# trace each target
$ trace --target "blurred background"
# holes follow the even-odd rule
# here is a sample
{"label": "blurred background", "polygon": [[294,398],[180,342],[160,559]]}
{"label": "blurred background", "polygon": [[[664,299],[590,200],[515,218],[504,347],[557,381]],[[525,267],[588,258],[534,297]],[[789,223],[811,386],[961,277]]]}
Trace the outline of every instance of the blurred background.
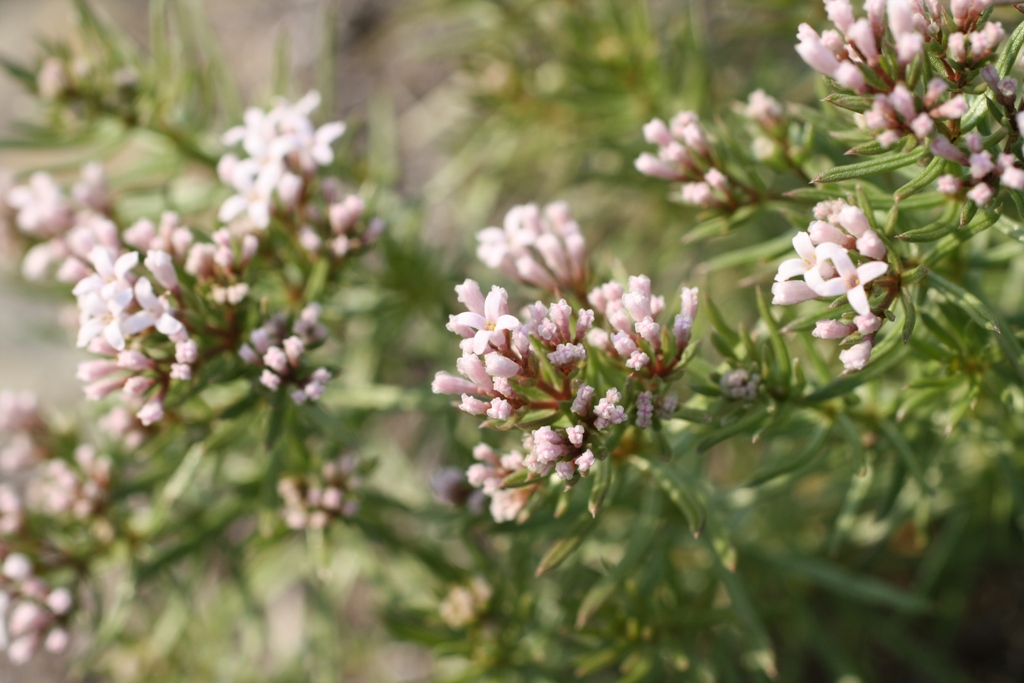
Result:
{"label": "blurred background", "polygon": [[[496,222],[516,202],[569,200],[599,263],[608,263],[616,276],[645,271],[661,291],[673,291],[681,281],[712,293],[731,321],[753,322],[752,285],[772,278],[763,264],[710,268],[716,255],[791,233],[792,227],[778,215],[763,215],[755,224],[690,245],[681,239],[703,217],[670,199],[666,184],[635,172],[632,161],[645,148],[640,127],[654,116],[667,118],[681,109],[695,109],[710,126],[728,121],[728,113],[757,86],[785,102],[812,103],[821,85],[791,50],[797,24],[825,20],[819,0],[182,0],[203,9],[247,104],[266,105],[275,93],[292,97],[328,84],[331,95],[318,118],[348,120],[362,175],[394,191],[406,211],[382,248],[383,312],[375,328],[357,320],[346,341],[348,375],[363,373],[370,381],[423,394],[435,369],[452,364],[451,345],[441,326],[454,300],[451,287],[468,275],[495,279],[476,262],[474,232]],[[315,640],[336,637],[297,628],[309,615],[288,553],[265,560],[270,650],[248,665],[224,661],[239,605],[210,616],[166,653],[140,646],[109,665],[124,679],[173,680],[184,670],[199,680],[261,680],[259,661],[275,672],[301,657],[304,634]],[[45,402],[68,408],[81,398],[73,341],[59,297],[0,275],[0,387],[35,390]],[[469,459],[464,447],[475,437],[446,409],[433,416],[400,409],[401,397],[378,396],[386,412],[365,416],[361,437],[396,486],[407,486],[411,500],[429,495],[423,482],[441,465]],[[336,651],[347,681],[388,682],[430,680],[443,668],[421,647],[391,641],[373,615],[381,611],[357,573],[373,574],[371,551],[344,565],[335,618],[343,623]],[[38,39],[67,36],[72,24],[71,0],[0,0],[0,55],[31,63]],[[1009,639],[1024,649],[1017,609],[995,594],[976,596],[968,631],[996,633],[965,644],[981,648]],[[149,3],[138,0],[96,0],[92,3],[144,46],[148,32]],[[33,119],[34,105],[11,78],[0,77],[0,140],[17,134],[17,121]],[[0,683],[65,681],[67,662],[38,660],[13,672],[0,663]],[[57,152],[43,159],[38,152],[0,144],[0,167],[16,170],[64,163]],[[978,679],[1006,683],[1024,671],[1024,662],[1015,660]],[[895,658],[881,663],[894,680],[914,681]],[[993,572],[1001,586],[1020,581],[1019,572]],[[210,587],[210,603],[220,598]]]}

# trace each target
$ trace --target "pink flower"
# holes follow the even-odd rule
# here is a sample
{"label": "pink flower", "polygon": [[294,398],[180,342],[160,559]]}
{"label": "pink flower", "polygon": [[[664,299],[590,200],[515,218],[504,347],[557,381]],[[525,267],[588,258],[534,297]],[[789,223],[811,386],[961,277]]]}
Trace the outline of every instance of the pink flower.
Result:
{"label": "pink flower", "polygon": [[146,402],[136,415],[140,422],[145,426],[149,426],[160,420],[164,417],[164,411],[162,399],[158,397]]}
{"label": "pink flower", "polygon": [[803,276],[808,272],[818,268],[818,258],[810,236],[807,232],[799,232],[792,240],[793,245],[798,254],[799,258],[785,260],[780,264],[775,278],[775,282],[784,282],[798,276]]}
{"label": "pink flower", "polygon": [[472,349],[475,354],[483,354],[495,335],[505,331],[514,330],[520,326],[519,320],[510,314],[507,303],[507,292],[502,288],[495,286],[488,295],[481,310],[476,307],[476,300],[470,311],[458,314],[455,318],[455,323],[478,331],[473,337]]}
{"label": "pink flower", "polygon": [[830,243],[825,243],[816,248],[818,259],[831,261],[838,274],[837,277],[826,280],[815,270],[809,271],[805,276],[806,283],[818,296],[833,297],[845,294],[854,310],[863,315],[870,314],[870,306],[864,286],[888,272],[889,264],[881,261],[872,261],[855,267],[846,249]]}

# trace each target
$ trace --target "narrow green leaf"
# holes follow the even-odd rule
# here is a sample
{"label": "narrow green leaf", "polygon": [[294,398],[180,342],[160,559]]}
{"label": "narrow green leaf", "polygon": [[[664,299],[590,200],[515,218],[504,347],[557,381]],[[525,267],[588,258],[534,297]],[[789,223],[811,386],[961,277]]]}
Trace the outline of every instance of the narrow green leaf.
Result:
{"label": "narrow green leaf", "polygon": [[797,453],[773,462],[763,463],[757,468],[747,483],[743,484],[743,488],[752,488],[761,486],[785,475],[797,472],[813,462],[817,457],[823,454],[822,445],[831,430],[831,425],[820,425],[814,432],[806,446]]}
{"label": "narrow green leaf", "polygon": [[872,605],[889,608],[907,614],[920,614],[931,610],[931,603],[922,596],[898,588],[875,578],[852,572],[840,565],[823,560],[793,556],[782,558],[769,558],[770,562],[787,571],[805,578],[840,597],[854,600]]}
{"label": "narrow green leaf", "polygon": [[812,182],[816,183],[832,183],[887,172],[913,164],[922,159],[928,152],[927,147],[920,147],[908,153],[899,152],[882,156],[861,162],[832,168],[818,175]]}
{"label": "narrow green leaf", "polygon": [[791,363],[787,347],[782,337],[777,323],[772,315],[768,302],[762,290],[759,286],[756,290],[757,305],[761,320],[767,328],[775,360],[771,368],[771,373],[774,385],[788,393],[791,376]]}
{"label": "narrow green leaf", "polygon": [[901,304],[905,313],[905,317],[902,335],[902,340],[904,344],[909,343],[911,337],[916,323],[916,307],[911,298],[905,289],[901,289],[899,294]]}
{"label": "narrow green leaf", "polygon": [[909,347],[901,345],[896,348],[889,347],[888,353],[878,352],[867,367],[863,370],[840,378],[807,396],[807,401],[812,403],[826,400],[849,393],[862,384],[881,376],[897,365],[907,353]]}
{"label": "narrow green leaf", "polygon": [[591,491],[588,501],[588,510],[594,518],[602,506],[612,484],[613,466],[612,460],[610,457],[595,463],[595,471],[587,477],[593,480]]}
{"label": "narrow green leaf", "polygon": [[985,329],[1000,333],[997,317],[994,312],[990,309],[976,296],[962,287],[931,271],[928,275],[928,282],[947,295],[948,299],[959,307],[979,325]]}
{"label": "narrow green leaf", "polygon": [[946,167],[946,161],[943,157],[935,156],[918,176],[913,179],[897,190],[894,194],[894,201],[899,202],[925,189],[943,173]]}
{"label": "narrow green leaf", "polygon": [[585,516],[578,520],[565,536],[557,541],[546,551],[535,572],[535,576],[539,577],[545,573],[557,567],[575,552],[587,535],[595,527],[593,518]]}
{"label": "narrow green leaf", "polygon": [[698,492],[683,476],[678,470],[670,464],[656,460],[652,460],[636,455],[631,455],[628,461],[634,468],[651,478],[658,484],[683,515],[686,520],[690,530],[695,536],[699,536],[703,528],[706,517],[705,506]]}
{"label": "narrow green leaf", "polygon": [[881,432],[897,452],[909,471],[925,492],[933,493],[933,489],[927,483],[925,479],[925,469],[918,456],[895,424],[888,420],[879,420],[878,426]]}
{"label": "narrow green leaf", "polygon": [[1001,78],[1005,78],[1009,75],[1016,60],[1018,54],[1024,44],[1024,22],[1016,26],[1004,45],[996,63],[996,67]]}
{"label": "narrow green leaf", "polygon": [[859,508],[870,490],[874,475],[874,468],[868,467],[863,470],[855,471],[852,475],[843,504],[833,526],[829,541],[829,555],[836,556],[854,526]]}
{"label": "narrow green leaf", "polygon": [[874,101],[872,97],[865,95],[853,95],[838,93],[832,93],[821,101],[829,103],[846,110],[858,113],[862,113],[870,109]]}
{"label": "narrow green leaf", "polygon": [[748,431],[753,431],[760,426],[768,414],[767,408],[763,406],[729,424],[712,431],[704,437],[697,445],[697,452],[702,453],[721,442]]}

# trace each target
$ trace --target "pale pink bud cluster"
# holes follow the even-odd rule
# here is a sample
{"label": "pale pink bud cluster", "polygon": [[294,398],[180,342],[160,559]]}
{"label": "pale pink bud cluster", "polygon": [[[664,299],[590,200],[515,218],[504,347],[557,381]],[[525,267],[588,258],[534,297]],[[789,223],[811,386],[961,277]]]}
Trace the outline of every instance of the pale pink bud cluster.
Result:
{"label": "pale pink bud cluster", "polygon": [[524,316],[527,321],[522,328],[525,332],[538,340],[547,351],[547,359],[556,369],[567,375],[579,364],[586,360],[587,352],[583,342],[594,321],[594,311],[587,309],[579,309],[574,316],[572,307],[563,299],[546,307],[539,301],[527,308]]}
{"label": "pale pink bud cluster", "polygon": [[936,0],[868,0],[863,4],[867,17],[856,19],[850,0],[825,0],[825,8],[834,27],[819,34],[807,24],[800,24],[796,51],[806,63],[817,71],[831,78],[841,87],[858,92],[866,92],[870,89],[865,74],[873,72],[881,76],[885,75],[881,66],[883,55],[891,55],[902,69],[924,52],[925,42],[940,41],[944,23],[944,10]]}
{"label": "pale pink bud cluster", "polygon": [[966,196],[980,206],[985,205],[1002,186],[1015,190],[1024,190],[1024,171],[1018,165],[1017,159],[1011,154],[1005,153],[994,154],[984,148],[983,139],[979,133],[973,131],[962,137],[967,147],[966,153],[944,139],[948,148],[943,156],[956,158],[958,162],[968,167],[968,175],[961,177],[951,174],[942,175],[937,182],[939,191],[952,195],[958,195],[966,188]]}
{"label": "pale pink bud cluster", "polygon": [[272,392],[276,392],[289,385],[294,387],[289,395],[296,405],[319,400],[332,376],[326,368],[320,366],[310,373],[303,363],[303,357],[308,348],[323,341],[326,336],[326,329],[319,322],[321,307],[314,303],[303,309],[293,322],[289,333],[286,318],[280,315],[275,316],[250,334],[249,341],[239,348],[239,356],[246,363],[262,369],[259,379],[260,383]]}
{"label": "pale pink bud cluster", "polygon": [[[878,234],[870,226],[870,221],[860,208],[836,200],[822,203],[815,207],[815,215],[818,219],[810,224],[808,231],[798,233],[792,241],[799,257],[787,260],[780,264],[772,290],[774,305],[790,305],[820,297],[834,297],[846,295],[855,311],[862,314],[871,313],[866,286],[888,272],[887,250]],[[851,254],[857,258],[858,265],[851,259]],[[804,280],[793,280],[801,275]]]}
{"label": "pale pink bud cluster", "polygon": [[955,63],[970,66],[974,66],[991,56],[1005,36],[1005,31],[1000,22],[987,22],[982,26],[978,26],[974,23],[979,17],[975,16],[964,23],[968,25],[974,25],[974,30],[966,30],[953,33],[948,37],[947,46],[947,57]]}
{"label": "pale pink bud cluster", "polygon": [[726,371],[720,378],[719,384],[723,395],[734,400],[751,401],[756,400],[761,383],[761,376],[757,373],[752,373],[742,368],[737,368]]}
{"label": "pale pink bud cluster", "polygon": [[46,448],[42,445],[46,435],[46,426],[40,415],[36,396],[28,392],[1,391],[0,396],[0,472],[11,473],[21,471],[34,465],[47,455]]}
{"label": "pale pink bud cluster", "polygon": [[[707,208],[734,205],[739,188],[721,169],[716,167],[707,135],[696,114],[692,112],[685,111],[677,113],[668,125],[660,118],[653,119],[642,128],[646,142],[659,146],[657,155],[642,153],[634,162],[636,169],[643,174],[648,176],[681,183],[681,198],[683,203]],[[766,99],[759,103],[771,108]]]}
{"label": "pale pink bud cluster", "polygon": [[70,641],[70,635],[65,625],[75,602],[71,591],[65,587],[52,588],[45,580],[36,575],[32,562],[26,555],[19,553],[6,553],[0,550],[0,649],[14,665],[20,666],[30,661],[41,648],[52,654],[59,654],[65,651]]}
{"label": "pale pink bud cluster", "polygon": [[763,89],[757,89],[751,93],[744,108],[744,114],[765,129],[770,131],[781,125],[785,119],[785,109],[779,101],[766,93]]}
{"label": "pale pink bud cluster", "polygon": [[[119,389],[124,398],[141,406],[136,414],[143,425],[150,425],[164,418],[163,399],[170,381],[190,381],[199,355],[197,344],[191,337],[178,308],[180,290],[177,267],[171,254],[158,249],[149,250],[143,262],[152,278],[134,273],[141,256],[133,250],[121,253],[96,245],[90,253],[91,274],[81,279],[73,290],[80,310],[78,345],[105,357],[80,363],[77,376],[85,385],[86,398],[98,400]],[[167,358],[167,344],[149,334],[149,330],[157,330],[173,347],[172,358]],[[153,282],[163,290],[158,295]],[[178,253],[186,248],[183,240]]]}
{"label": "pale pink bud cluster", "polygon": [[245,112],[243,124],[227,131],[221,140],[228,146],[240,145],[245,155],[226,154],[218,163],[218,173],[222,181],[237,192],[221,205],[218,216],[223,223],[235,221],[256,229],[263,229],[269,225],[276,202],[288,209],[293,209],[306,192],[313,176],[319,168],[330,165],[334,160],[332,145],[346,130],[343,122],[332,122],[316,128],[308,116],[320,105],[320,94],[313,90],[294,104],[280,100],[268,111],[252,108]]}
{"label": "pale pink bud cluster", "polygon": [[493,519],[497,522],[513,521],[520,515],[533,492],[538,488],[536,484],[511,488],[502,488],[504,479],[525,469],[525,459],[521,452],[515,451],[505,455],[499,455],[492,447],[481,443],[474,448],[473,455],[478,462],[470,466],[466,474],[470,486],[481,489],[483,493],[491,499],[490,510]]}
{"label": "pale pink bud cluster", "polygon": [[18,533],[23,527],[25,519],[25,511],[21,500],[15,489],[7,483],[0,484],[0,538],[9,537]]}
{"label": "pale pink bud cluster", "polygon": [[923,143],[934,133],[934,120],[958,120],[967,113],[968,106],[964,95],[958,94],[941,103],[937,101],[946,90],[947,86],[943,79],[936,78],[931,81],[923,98],[919,98],[902,83],[896,84],[891,93],[876,95],[872,107],[864,114],[866,124],[883,147],[888,147],[896,143],[903,136],[910,133]]}
{"label": "pale pink bud cluster", "polygon": [[453,629],[461,629],[477,621],[484,612],[491,598],[493,590],[489,584],[481,578],[475,576],[468,586],[453,586],[439,606],[438,613],[442,621],[449,627]]}
{"label": "pale pink bud cluster", "polygon": [[130,410],[123,406],[115,406],[98,420],[97,425],[101,432],[128,451],[132,451],[142,444],[146,437],[145,428],[134,413]]}
{"label": "pale pink bud cluster", "polygon": [[178,262],[184,262],[194,241],[194,235],[191,229],[181,224],[178,214],[171,212],[164,212],[157,226],[148,219],[141,219],[130,226],[125,230],[122,236],[124,243],[142,252],[159,251],[167,254]]}
{"label": "pale pink bud cluster", "polygon": [[51,459],[45,463],[37,478],[31,482],[27,499],[29,508],[54,517],[67,516],[80,520],[88,519],[102,510],[106,503],[109,493],[112,462],[109,457],[98,454],[95,448],[89,445],[80,445],[74,450],[73,460]]}
{"label": "pale pink bud cluster", "polygon": [[356,492],[361,482],[358,470],[358,459],[353,455],[347,455],[325,463],[317,474],[304,477],[290,476],[279,480],[277,490],[284,503],[282,516],[287,526],[293,530],[310,529],[324,529],[333,519],[350,518],[358,512],[359,502]]}
{"label": "pale pink bud cluster", "polygon": [[[361,219],[365,209],[364,201],[357,195],[349,195],[342,200],[329,205],[326,220],[318,219],[303,224],[298,233],[299,244],[310,254],[325,253],[336,259],[341,259],[373,245],[383,232],[385,225],[382,219],[376,217],[368,222]],[[307,217],[313,219],[319,218],[311,209]]]}
{"label": "pale pink bud cluster", "polygon": [[613,331],[610,333],[602,329],[595,329],[588,338],[591,343],[622,359],[628,369],[648,377],[665,375],[675,368],[689,343],[693,322],[697,312],[697,288],[682,288],[680,313],[675,316],[671,328],[659,322],[659,317],[665,308],[664,297],[652,295],[650,278],[643,275],[628,278],[628,291],[618,283],[613,281],[593,289],[588,296],[588,300],[597,312],[604,317]]}
{"label": "pale pink bud cluster", "polygon": [[567,202],[555,202],[545,206],[543,211],[535,204],[518,205],[509,210],[505,216],[502,227],[489,227],[477,233],[478,244],[477,255],[483,263],[523,282],[552,292],[579,291],[585,286],[587,275],[587,259],[585,242],[578,225],[571,215]]}
{"label": "pale pink bud cluster", "polygon": [[222,227],[211,235],[212,242],[197,242],[190,247],[184,265],[185,272],[193,276],[202,284],[209,286],[208,298],[219,305],[238,306],[249,294],[249,285],[240,279],[249,264],[257,255],[259,248],[259,240],[254,233],[237,233]]}
{"label": "pale pink bud cluster", "polygon": [[[53,177],[45,173],[35,173],[25,185],[15,186],[7,180],[0,182],[0,233],[5,233],[4,223],[13,222],[30,245],[22,260],[22,273],[28,280],[41,280],[52,275],[61,282],[74,283],[91,274],[86,263],[91,250],[99,244],[116,251],[120,248],[117,227],[110,219],[112,205],[102,169],[94,163],[83,168],[81,178],[72,188],[73,197],[68,197]],[[4,249],[13,247],[13,235],[0,235]]]}

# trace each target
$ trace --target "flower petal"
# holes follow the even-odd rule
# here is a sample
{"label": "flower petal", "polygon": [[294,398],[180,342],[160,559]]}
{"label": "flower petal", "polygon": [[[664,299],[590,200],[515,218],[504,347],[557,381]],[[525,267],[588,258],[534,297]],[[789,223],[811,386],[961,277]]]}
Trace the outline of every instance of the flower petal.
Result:
{"label": "flower petal", "polygon": [[870,306],[866,292],[862,285],[858,285],[847,292],[847,296],[850,303],[856,312],[862,315],[868,315],[870,312]]}
{"label": "flower petal", "polygon": [[889,269],[889,264],[884,261],[872,261],[863,264],[857,268],[857,276],[861,284],[866,284],[884,275]]}

